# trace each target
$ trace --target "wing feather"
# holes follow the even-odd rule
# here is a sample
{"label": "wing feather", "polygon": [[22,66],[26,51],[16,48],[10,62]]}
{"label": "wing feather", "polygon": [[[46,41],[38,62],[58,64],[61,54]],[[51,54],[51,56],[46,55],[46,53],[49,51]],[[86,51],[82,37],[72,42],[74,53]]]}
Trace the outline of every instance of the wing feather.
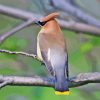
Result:
{"label": "wing feather", "polygon": [[44,51],[41,51],[41,56],[42,54],[43,61],[45,64],[47,69],[50,73],[50,74],[54,76],[54,72],[52,66],[51,67],[51,62],[48,60],[47,55]]}

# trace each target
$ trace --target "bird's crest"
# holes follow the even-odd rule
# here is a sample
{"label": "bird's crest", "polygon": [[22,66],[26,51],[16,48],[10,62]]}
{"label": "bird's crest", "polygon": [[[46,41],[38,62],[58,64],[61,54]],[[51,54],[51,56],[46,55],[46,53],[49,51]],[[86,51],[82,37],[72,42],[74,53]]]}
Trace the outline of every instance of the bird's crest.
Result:
{"label": "bird's crest", "polygon": [[57,12],[53,12],[55,13],[52,13],[48,15],[41,19],[41,22],[46,22],[52,19],[53,19],[59,15],[59,13]]}

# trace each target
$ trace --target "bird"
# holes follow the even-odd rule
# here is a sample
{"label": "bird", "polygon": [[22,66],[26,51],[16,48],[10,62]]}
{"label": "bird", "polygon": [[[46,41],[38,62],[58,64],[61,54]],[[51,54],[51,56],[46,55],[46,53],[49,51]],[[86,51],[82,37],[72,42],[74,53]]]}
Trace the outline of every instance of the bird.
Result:
{"label": "bird", "polygon": [[48,71],[55,79],[55,85],[54,87],[56,96],[57,95],[69,95],[70,91],[69,93],[68,80],[69,80],[68,65],[68,56],[66,44],[63,33],[61,30],[61,29],[56,19],[55,19],[59,14],[58,12],[54,12],[44,17],[36,23],[41,26],[41,30],[39,32],[37,36],[37,55],[38,59],[44,63]]}

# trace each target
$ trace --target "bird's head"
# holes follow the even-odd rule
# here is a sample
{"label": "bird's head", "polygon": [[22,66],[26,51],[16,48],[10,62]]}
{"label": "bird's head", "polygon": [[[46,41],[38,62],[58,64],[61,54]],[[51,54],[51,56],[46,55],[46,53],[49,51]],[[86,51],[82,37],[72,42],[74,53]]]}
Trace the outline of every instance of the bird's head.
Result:
{"label": "bird's head", "polygon": [[37,23],[38,25],[43,26],[48,22],[51,20],[53,20],[60,14],[57,12],[53,12],[55,13],[52,13],[44,17],[39,21]]}

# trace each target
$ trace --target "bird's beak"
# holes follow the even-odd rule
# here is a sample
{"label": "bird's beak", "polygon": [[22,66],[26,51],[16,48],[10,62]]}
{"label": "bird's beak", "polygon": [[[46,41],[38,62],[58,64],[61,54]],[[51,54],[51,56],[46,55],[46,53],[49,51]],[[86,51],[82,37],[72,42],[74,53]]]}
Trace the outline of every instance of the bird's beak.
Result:
{"label": "bird's beak", "polygon": [[34,22],[35,25],[39,25],[39,22],[37,21]]}

